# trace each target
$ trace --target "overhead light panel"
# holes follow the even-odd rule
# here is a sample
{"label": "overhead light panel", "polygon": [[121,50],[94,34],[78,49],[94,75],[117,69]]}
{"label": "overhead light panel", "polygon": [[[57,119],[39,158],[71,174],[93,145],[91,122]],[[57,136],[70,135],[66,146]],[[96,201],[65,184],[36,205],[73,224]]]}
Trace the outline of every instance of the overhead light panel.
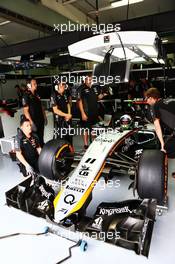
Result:
{"label": "overhead light panel", "polygon": [[165,64],[165,61],[162,59],[152,58],[152,59],[155,63],[164,64]]}
{"label": "overhead light panel", "polygon": [[168,39],[164,39],[163,38],[162,43],[168,43]]}
{"label": "overhead light panel", "polygon": [[[84,59],[98,62],[102,62],[106,53],[110,50],[112,50],[111,61],[121,60],[125,59],[125,53],[126,55],[126,59],[138,61],[140,57],[142,57],[147,60],[154,58],[158,58],[160,54],[157,43],[158,36],[156,32],[146,31],[122,31],[118,32],[115,32],[98,35],[82,40],[70,45],[68,48],[69,50],[70,56],[76,57]],[[106,36],[108,40],[106,43]]]}
{"label": "overhead light panel", "polygon": [[[112,7],[119,7],[128,5],[128,0],[119,0],[117,1],[112,1],[111,4]],[[129,3],[129,5],[141,2],[145,1],[143,0],[130,0]]]}
{"label": "overhead light panel", "polygon": [[8,21],[4,21],[0,23],[0,26],[6,25],[7,24],[11,22],[12,21],[6,20]]}

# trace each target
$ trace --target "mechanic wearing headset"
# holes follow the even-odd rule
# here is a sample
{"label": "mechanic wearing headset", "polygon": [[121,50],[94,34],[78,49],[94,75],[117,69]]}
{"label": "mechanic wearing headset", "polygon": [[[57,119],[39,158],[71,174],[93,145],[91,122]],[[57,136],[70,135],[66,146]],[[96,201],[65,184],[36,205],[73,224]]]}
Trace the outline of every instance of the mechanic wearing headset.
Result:
{"label": "mechanic wearing headset", "polygon": [[81,116],[81,123],[82,127],[86,129],[84,132],[83,138],[84,144],[84,149],[87,149],[88,147],[88,138],[89,134],[87,130],[88,128],[90,132],[91,130],[93,125],[97,123],[99,119],[98,116],[98,105],[97,101],[102,99],[103,97],[107,95],[108,94],[98,94],[97,88],[92,86],[92,77],[91,75],[87,75],[84,82],[79,88],[78,91],[78,106],[80,110]]}
{"label": "mechanic wearing headset", "polygon": [[[163,138],[162,125],[168,128],[172,131],[173,135],[175,131],[175,102],[171,99],[161,99],[160,96],[160,92],[155,88],[149,88],[146,92],[147,102],[151,107],[151,114],[154,122],[155,130],[161,145],[161,151],[167,152],[166,151],[166,145]],[[173,173],[172,176],[175,177],[175,173]],[[175,146],[171,146],[174,148],[174,152],[175,150]]]}
{"label": "mechanic wearing headset", "polygon": [[25,93],[22,99],[23,108],[25,117],[31,122],[32,128],[33,131],[36,132],[39,138],[40,144],[42,147],[44,144],[44,139],[43,141],[44,133],[44,125],[47,125],[47,121],[46,117],[45,112],[42,106],[41,101],[39,97],[36,92],[37,88],[37,83],[35,79],[31,79],[27,84],[28,89]]}
{"label": "mechanic wearing headset", "polygon": [[41,149],[38,136],[32,132],[32,127],[29,119],[28,119],[23,115],[21,116],[20,127],[17,131],[17,135],[15,139],[15,146],[16,156],[20,162],[19,167],[24,176],[27,176],[39,171],[38,168],[38,158],[41,151]]}
{"label": "mechanic wearing headset", "polygon": [[68,132],[66,131],[66,135],[62,135],[62,133],[61,129],[64,129],[64,133],[65,133],[65,129],[68,129],[71,124],[72,115],[71,114],[71,106],[69,102],[67,94],[65,90],[66,84],[65,82],[58,82],[57,86],[56,84],[55,86],[55,90],[52,92],[51,97],[51,105],[53,110],[54,116],[54,127],[55,131],[54,136],[55,138],[60,137],[58,138],[63,138],[67,140],[72,144],[72,136],[71,136],[67,134]]}

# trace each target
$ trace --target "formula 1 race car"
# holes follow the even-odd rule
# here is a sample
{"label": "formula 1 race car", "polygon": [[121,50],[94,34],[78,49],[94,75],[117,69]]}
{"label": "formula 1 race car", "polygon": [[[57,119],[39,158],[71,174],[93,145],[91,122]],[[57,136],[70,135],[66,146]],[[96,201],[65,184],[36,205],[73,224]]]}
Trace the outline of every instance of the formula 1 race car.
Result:
{"label": "formula 1 race car", "polygon": [[[54,205],[54,209],[48,211],[48,203],[40,204],[39,210],[42,214],[36,213],[36,203],[33,211],[28,207],[28,212],[45,217],[46,215],[59,225],[65,228],[86,233],[93,237],[95,232],[97,239],[101,239],[101,234],[105,234],[103,237],[106,242],[121,246],[133,250],[138,254],[148,256],[151,239],[155,218],[157,204],[163,207],[167,199],[167,159],[165,154],[156,148],[157,142],[154,130],[137,127],[131,130],[124,130],[118,129],[102,133],[93,141],[85,153],[75,153],[71,145],[67,142],[63,140],[51,140],[44,145],[39,158],[39,169],[41,174],[50,180],[62,182],[62,188],[56,196],[53,203],[53,194],[50,206]],[[129,175],[133,180],[132,187],[138,193],[139,199],[110,203],[103,202],[97,207],[96,212],[93,217],[86,216],[86,210],[92,198],[92,190],[102,174],[107,181],[114,178],[118,174]],[[22,210],[27,211],[26,209],[21,208]]]}

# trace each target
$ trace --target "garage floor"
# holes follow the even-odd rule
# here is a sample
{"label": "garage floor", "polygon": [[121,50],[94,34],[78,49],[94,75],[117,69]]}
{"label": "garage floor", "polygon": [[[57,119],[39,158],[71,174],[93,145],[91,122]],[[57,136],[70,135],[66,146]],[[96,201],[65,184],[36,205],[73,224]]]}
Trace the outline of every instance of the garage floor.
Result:
{"label": "garage floor", "polygon": [[[148,259],[141,256],[137,256],[134,252],[91,239],[87,239],[89,247],[85,253],[81,252],[79,248],[72,249],[72,258],[64,263],[94,263],[97,261],[100,263],[115,263],[119,264],[128,263],[137,263],[141,264],[148,263],[156,264],[173,263],[175,258],[175,252],[174,248],[175,242],[175,181],[171,176],[171,172],[175,169],[175,164],[174,160],[169,160],[169,210],[161,216],[158,216],[154,227],[152,240],[149,257]],[[0,263],[5,264],[17,263],[20,264],[52,264],[57,263],[68,254],[68,247],[74,244],[73,243],[57,236],[49,234],[49,235],[34,236],[32,235],[23,235],[0,240]],[[8,156],[4,156],[0,153],[0,236],[7,234],[20,232],[29,233],[33,233],[42,232],[47,223],[44,219],[34,217],[14,208],[10,208],[5,205],[5,192],[24,179],[23,177],[19,172],[18,168],[15,162],[12,162]],[[105,188],[104,185],[103,178],[99,181],[93,192],[93,199],[88,208],[88,215],[92,215],[96,209],[96,206],[103,201],[119,201],[128,199],[133,197],[132,190],[128,191],[128,188],[130,181],[127,177],[120,177],[120,188]],[[74,141],[78,149],[81,143],[81,142],[79,139]]]}

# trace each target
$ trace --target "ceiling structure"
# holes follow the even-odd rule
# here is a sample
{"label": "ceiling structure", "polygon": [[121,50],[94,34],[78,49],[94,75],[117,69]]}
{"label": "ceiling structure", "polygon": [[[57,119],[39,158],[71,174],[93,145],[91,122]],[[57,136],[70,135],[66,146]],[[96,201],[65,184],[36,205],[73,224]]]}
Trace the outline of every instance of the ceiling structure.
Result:
{"label": "ceiling structure", "polygon": [[[139,17],[151,15],[169,11],[174,10],[175,10],[175,4],[174,0],[145,0],[129,6],[128,15],[127,14],[127,5],[115,8],[111,6],[111,4],[112,0],[102,0],[104,1],[99,0],[98,2],[99,16],[99,22],[102,23],[112,23],[126,20],[127,19],[131,19]],[[76,0],[72,2],[72,5],[79,9],[83,12],[89,15],[95,20],[96,0]],[[70,2],[65,0],[64,3],[68,2]],[[132,0],[129,1],[132,2]]]}
{"label": "ceiling structure", "polygon": [[[64,37],[54,31],[54,25],[73,23],[75,24],[82,23],[91,25],[97,22],[106,24],[111,23],[121,23],[121,29],[126,30],[153,30],[159,33],[169,53],[175,54],[175,20],[171,18],[175,16],[175,0],[146,0],[133,4],[114,8],[111,4],[111,0],[37,0],[19,0],[15,1],[7,0],[1,0],[0,5],[0,59],[27,54],[27,50],[30,53],[35,52],[39,50],[44,51],[50,56],[54,56],[57,51],[63,52],[63,51],[67,50],[67,46],[76,41],[84,38],[90,36],[89,33],[85,34],[86,33],[73,34],[73,32],[64,34]],[[128,2],[128,0],[120,0],[117,2],[124,1]],[[52,54],[52,44],[53,46],[53,55]]]}

